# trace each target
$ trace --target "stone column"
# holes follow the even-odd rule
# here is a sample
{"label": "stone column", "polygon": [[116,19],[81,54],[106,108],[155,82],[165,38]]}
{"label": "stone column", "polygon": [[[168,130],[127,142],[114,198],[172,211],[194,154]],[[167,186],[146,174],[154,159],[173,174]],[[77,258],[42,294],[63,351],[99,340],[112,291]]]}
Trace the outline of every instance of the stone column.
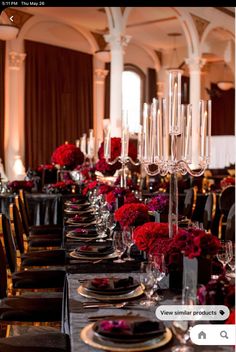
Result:
{"label": "stone column", "polygon": [[104,116],[104,110],[105,88],[105,79],[108,73],[108,70],[97,68],[94,72],[95,79],[94,80],[95,84],[94,99],[94,110],[95,108],[94,115],[95,115],[94,122],[94,130],[97,144],[96,147],[96,153],[97,151],[98,143],[102,141],[103,139],[103,119],[107,117]]}
{"label": "stone column", "polygon": [[[14,51],[7,51],[6,80],[6,110],[5,114],[6,128],[5,138],[6,156],[6,172],[10,180],[23,178],[24,176],[25,170],[21,159],[24,153],[24,68],[23,63],[27,54]],[[22,165],[21,169],[14,166],[16,159],[19,166],[20,162]]]}
{"label": "stone column", "polygon": [[119,33],[104,35],[106,42],[110,44],[111,54],[111,69],[110,76],[111,74],[110,95],[110,116],[111,132],[111,136],[121,137],[121,129],[122,107],[122,80],[123,64],[124,60],[123,58],[124,52],[124,48],[128,43],[132,37],[122,35]]}
{"label": "stone column", "polygon": [[190,102],[192,105],[192,127],[193,133],[192,142],[192,146],[193,164],[197,167],[199,160],[199,155],[200,151],[199,149],[200,129],[199,131],[200,124],[199,117],[200,119],[199,112],[199,102],[201,98],[201,69],[205,63],[206,60],[196,56],[185,60],[187,65],[189,66],[190,80]]}

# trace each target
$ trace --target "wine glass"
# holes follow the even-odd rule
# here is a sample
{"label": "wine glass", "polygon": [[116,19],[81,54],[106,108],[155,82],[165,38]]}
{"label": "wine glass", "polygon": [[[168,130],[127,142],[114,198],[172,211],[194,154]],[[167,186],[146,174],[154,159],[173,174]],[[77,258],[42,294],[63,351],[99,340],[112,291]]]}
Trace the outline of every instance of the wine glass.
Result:
{"label": "wine glass", "polygon": [[[148,259],[150,264],[151,264],[154,277],[155,277],[156,283],[157,288],[159,288],[159,283],[166,275],[166,270],[165,257],[163,253],[154,253],[156,254],[149,255],[149,257]],[[163,299],[164,298],[157,294],[157,292],[156,291],[155,297],[155,301],[159,301]]]}
{"label": "wine glass", "polygon": [[96,241],[98,242],[102,242],[106,241],[103,239],[107,237],[107,236],[105,232],[106,232],[106,223],[102,221],[96,221],[96,230],[98,234],[98,236]]}
{"label": "wine glass", "polygon": [[221,243],[221,247],[218,252],[217,254],[217,258],[223,265],[224,271],[226,271],[226,265],[232,260],[233,256],[233,245],[231,240],[222,240]]}
{"label": "wine glass", "polygon": [[155,277],[153,273],[152,266],[150,263],[146,263],[142,262],[141,265],[140,269],[141,269],[140,277],[140,281],[141,285],[144,290],[144,293],[146,297],[147,298],[141,301],[140,300],[140,305],[145,305],[143,306],[149,307],[155,305],[155,301],[152,298],[153,295],[155,290]]}
{"label": "wine glass", "polygon": [[171,327],[174,334],[179,341],[180,343],[180,345],[172,347],[171,350],[173,352],[190,352],[194,351],[192,347],[187,345],[190,339],[190,328],[189,330],[190,325],[188,321],[173,321],[172,325]]}
{"label": "wine glass", "polygon": [[132,247],[134,243],[133,242],[133,228],[129,228],[131,229],[125,229],[123,232],[123,240],[127,247],[127,253],[128,257],[124,260],[129,261],[134,261],[134,259],[130,257],[131,247]]}
{"label": "wine glass", "polygon": [[115,231],[114,233],[113,240],[113,244],[115,251],[118,256],[118,259],[117,259],[112,262],[117,263],[123,263],[126,261],[120,258],[124,253],[126,249],[126,246],[123,240],[122,232],[120,231]]}
{"label": "wine glass", "polygon": [[106,225],[109,230],[109,235],[110,233],[109,240],[112,240],[112,232],[116,225],[116,224],[115,220],[114,215],[113,213],[109,213],[109,214],[106,219]]}

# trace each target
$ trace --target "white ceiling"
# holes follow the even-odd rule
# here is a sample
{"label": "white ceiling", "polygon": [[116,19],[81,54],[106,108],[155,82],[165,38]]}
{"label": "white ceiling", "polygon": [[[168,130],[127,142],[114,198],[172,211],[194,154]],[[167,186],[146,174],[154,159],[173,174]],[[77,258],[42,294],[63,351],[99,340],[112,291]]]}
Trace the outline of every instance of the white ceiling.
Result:
{"label": "white ceiling", "polygon": [[[127,24],[127,29],[126,34],[131,35],[134,41],[159,51],[170,49],[173,49],[173,46],[178,47],[182,47],[186,45],[185,37],[180,23],[176,16],[175,11],[169,7],[134,7],[130,13]],[[91,31],[103,34],[108,31],[107,17],[104,8],[98,7],[46,7],[42,8],[38,7],[30,7],[26,8],[22,7],[21,10],[33,14],[39,14],[78,25]],[[222,31],[214,31],[213,35],[213,39],[222,41],[227,39]],[[182,35],[175,38],[168,36],[169,33],[179,33]],[[228,7],[227,10],[234,12],[235,8]],[[194,13],[194,8],[191,8],[191,13]]]}

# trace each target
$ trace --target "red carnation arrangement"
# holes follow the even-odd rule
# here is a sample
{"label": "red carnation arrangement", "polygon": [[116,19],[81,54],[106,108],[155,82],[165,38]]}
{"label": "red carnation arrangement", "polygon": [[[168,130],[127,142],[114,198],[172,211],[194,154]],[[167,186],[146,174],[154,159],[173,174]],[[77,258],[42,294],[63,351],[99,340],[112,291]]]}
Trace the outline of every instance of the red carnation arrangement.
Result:
{"label": "red carnation arrangement", "polygon": [[39,172],[43,172],[43,170],[53,170],[55,169],[55,165],[51,164],[42,164],[38,166],[37,171]]}
{"label": "red carnation arrangement", "polygon": [[82,195],[86,196],[87,195],[89,191],[91,191],[97,187],[98,185],[98,181],[94,180],[96,181],[89,181],[87,182],[85,187],[82,192]]}
{"label": "red carnation arrangement", "polygon": [[80,148],[77,147],[73,144],[64,144],[55,149],[55,150],[52,155],[51,160],[54,164],[57,164],[63,167],[64,166],[73,169],[78,165],[82,164],[84,161],[84,155],[81,151]]}
{"label": "red carnation arrangement", "polygon": [[34,182],[32,181],[19,180],[15,180],[13,181],[8,183],[8,187],[11,191],[12,192],[17,192],[21,189],[25,190],[26,191],[30,192],[34,186]]}
{"label": "red carnation arrangement", "polygon": [[143,225],[138,227],[134,230],[133,236],[134,242],[137,246],[139,250],[147,251],[148,253],[153,254],[156,252],[162,253],[166,253],[172,240],[169,237],[169,228],[168,223],[147,222]]}
{"label": "red carnation arrangement", "polygon": [[125,227],[133,226],[139,224],[139,225],[144,223],[148,221],[149,220],[148,209],[146,205],[141,203],[131,203],[129,204],[125,204],[115,211],[115,218],[120,224],[122,228],[127,228]]}
{"label": "red carnation arrangement", "polygon": [[[104,143],[103,141],[98,151],[98,156],[99,160],[97,162],[95,166],[97,171],[99,171],[107,175],[112,175],[114,174],[116,170],[120,169],[121,165],[119,162],[118,162],[113,165],[109,165],[106,161],[104,157]],[[121,138],[116,137],[112,137],[111,140],[111,161],[112,161],[121,154]],[[136,160],[137,156],[137,149],[135,144],[131,141],[129,141],[129,148],[128,155],[134,160]]]}
{"label": "red carnation arrangement", "polygon": [[65,181],[60,181],[56,183],[46,185],[43,190],[47,193],[59,193],[68,194],[72,192],[72,185],[77,193],[78,191],[78,184],[71,180],[67,180]]}

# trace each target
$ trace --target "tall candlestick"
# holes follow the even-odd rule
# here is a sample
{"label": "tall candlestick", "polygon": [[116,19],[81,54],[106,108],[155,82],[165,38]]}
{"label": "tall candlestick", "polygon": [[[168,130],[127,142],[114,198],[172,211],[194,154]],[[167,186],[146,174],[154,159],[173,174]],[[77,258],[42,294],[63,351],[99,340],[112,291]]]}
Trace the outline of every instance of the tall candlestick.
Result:
{"label": "tall candlestick", "polygon": [[137,159],[140,160],[141,160],[142,156],[143,139],[143,129],[142,125],[139,125],[138,137],[138,141],[137,145],[138,143],[137,151],[138,149],[137,155]]}
{"label": "tall candlestick", "polygon": [[174,85],[173,99],[172,112],[172,117],[171,126],[172,132],[176,131],[177,125],[177,82],[175,82]]}
{"label": "tall candlestick", "polygon": [[143,149],[144,155],[144,159],[146,160],[148,159],[149,149],[149,107],[147,103],[144,103],[143,114],[143,126],[144,126],[143,130],[144,146],[144,151]]}
{"label": "tall candlestick", "polygon": [[[207,112],[204,108],[204,113],[202,110],[202,118],[201,135],[201,156],[204,160],[206,157],[206,143],[207,127]],[[203,105],[204,107],[204,104]]]}

